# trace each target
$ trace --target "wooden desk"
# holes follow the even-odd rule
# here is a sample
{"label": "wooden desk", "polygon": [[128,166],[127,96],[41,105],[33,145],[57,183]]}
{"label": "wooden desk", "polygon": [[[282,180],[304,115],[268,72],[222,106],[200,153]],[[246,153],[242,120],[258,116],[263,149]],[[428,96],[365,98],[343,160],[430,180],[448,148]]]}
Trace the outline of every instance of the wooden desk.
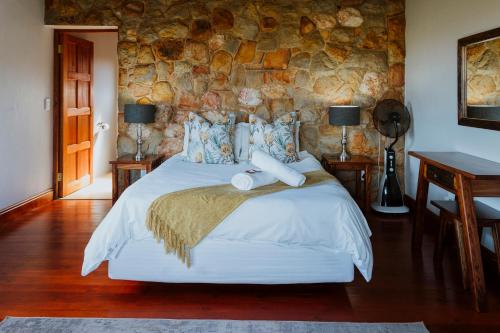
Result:
{"label": "wooden desk", "polygon": [[333,174],[336,170],[351,171],[355,171],[356,177],[355,197],[359,199],[361,176],[361,171],[365,171],[364,192],[364,207],[365,214],[369,212],[371,203],[371,172],[372,166],[376,163],[368,157],[360,155],[351,156],[351,159],[346,161],[340,161],[336,155],[330,155],[326,154],[322,156],[322,164],[326,171]]}
{"label": "wooden desk", "polygon": [[[112,165],[112,203],[114,204],[121,194],[130,184],[130,170],[145,170],[147,174],[158,166],[163,162],[163,155],[146,155],[144,159],[136,162],[134,154],[129,154],[120,157],[116,160],[108,162]],[[126,171],[125,176],[123,179],[123,185],[121,188],[119,185],[119,170],[123,170]]]}
{"label": "wooden desk", "polygon": [[479,238],[473,200],[474,197],[485,197],[500,196],[500,163],[457,152],[420,152],[410,151],[409,155],[420,159],[420,163],[416,203],[416,210],[413,233],[413,249],[421,251],[424,219],[428,196],[429,183],[432,183],[446,190],[455,194],[460,213],[460,218],[463,224],[463,240],[468,269],[470,273],[469,282],[473,295],[474,306],[477,312],[485,310],[485,286]]}

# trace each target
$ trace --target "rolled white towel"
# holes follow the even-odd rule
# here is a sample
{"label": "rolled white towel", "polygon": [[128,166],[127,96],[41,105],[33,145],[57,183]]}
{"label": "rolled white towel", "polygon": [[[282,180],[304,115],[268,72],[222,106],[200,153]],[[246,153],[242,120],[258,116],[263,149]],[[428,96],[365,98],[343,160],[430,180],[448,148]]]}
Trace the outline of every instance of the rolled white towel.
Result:
{"label": "rolled white towel", "polygon": [[252,156],[251,163],[261,169],[261,170],[269,173],[283,182],[290,186],[299,187],[303,185],[306,179],[304,175],[297,171],[289,167],[283,163],[269,155],[261,151],[253,151]]}
{"label": "rolled white towel", "polygon": [[234,175],[231,180],[231,184],[238,189],[246,191],[251,190],[256,188],[274,183],[279,180],[270,174],[271,173],[261,171],[253,170],[248,170],[250,171],[241,172]]}

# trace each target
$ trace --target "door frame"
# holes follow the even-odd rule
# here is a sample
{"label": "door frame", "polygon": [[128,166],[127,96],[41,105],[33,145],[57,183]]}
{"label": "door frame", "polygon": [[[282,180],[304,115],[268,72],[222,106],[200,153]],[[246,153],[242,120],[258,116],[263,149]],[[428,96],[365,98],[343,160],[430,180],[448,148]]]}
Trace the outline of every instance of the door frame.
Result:
{"label": "door frame", "polygon": [[[63,111],[61,103],[62,97],[62,79],[61,75],[62,57],[62,52],[60,52],[60,44],[61,46],[63,35],[71,33],[89,33],[118,32],[118,28],[106,28],[104,29],[54,29],[54,39],[53,52],[54,56],[53,79],[53,101],[52,105],[53,115],[53,159],[52,182],[54,193],[54,200],[61,198],[60,175],[62,175],[61,161],[62,157],[61,137],[62,133],[62,127],[61,116]],[[93,101],[91,101],[92,107],[93,110]],[[93,90],[93,85],[91,89]]]}

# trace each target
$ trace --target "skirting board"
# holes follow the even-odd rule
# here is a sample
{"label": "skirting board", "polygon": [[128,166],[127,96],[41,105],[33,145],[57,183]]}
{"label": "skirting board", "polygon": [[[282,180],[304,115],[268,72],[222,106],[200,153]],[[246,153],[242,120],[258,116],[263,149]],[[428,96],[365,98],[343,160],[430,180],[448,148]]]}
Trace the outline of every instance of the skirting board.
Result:
{"label": "skirting board", "polygon": [[12,205],[4,209],[0,210],[0,219],[6,219],[15,215],[22,214],[31,210],[38,208],[47,204],[53,200],[54,192],[52,188],[41,193],[20,202]]}

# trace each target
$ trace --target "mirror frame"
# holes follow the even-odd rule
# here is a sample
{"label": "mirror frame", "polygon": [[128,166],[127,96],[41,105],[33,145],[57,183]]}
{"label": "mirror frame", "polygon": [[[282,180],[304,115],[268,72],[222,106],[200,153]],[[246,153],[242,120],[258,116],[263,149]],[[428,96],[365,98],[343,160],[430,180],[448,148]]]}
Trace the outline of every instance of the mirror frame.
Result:
{"label": "mirror frame", "polygon": [[458,42],[458,125],[488,129],[500,131],[500,121],[488,120],[467,117],[467,70],[466,66],[467,58],[466,52],[467,46],[500,37],[500,28],[497,28],[459,39]]}

